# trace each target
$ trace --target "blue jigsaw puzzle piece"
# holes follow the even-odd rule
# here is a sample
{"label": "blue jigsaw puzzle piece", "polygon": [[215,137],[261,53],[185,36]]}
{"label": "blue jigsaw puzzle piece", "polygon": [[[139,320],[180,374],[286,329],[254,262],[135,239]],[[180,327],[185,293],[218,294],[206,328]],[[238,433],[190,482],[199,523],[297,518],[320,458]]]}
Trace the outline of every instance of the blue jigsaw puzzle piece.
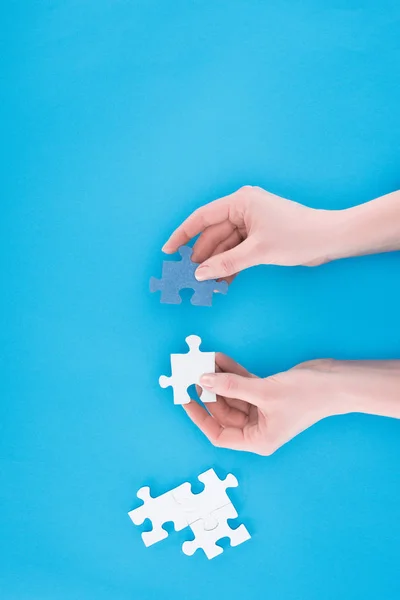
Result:
{"label": "blue jigsaw puzzle piece", "polygon": [[224,281],[218,282],[215,280],[210,280],[201,282],[197,281],[194,275],[195,271],[199,265],[191,260],[193,249],[188,246],[181,246],[178,251],[182,259],[181,261],[163,261],[162,276],[160,280],[153,277],[150,280],[150,292],[161,291],[161,303],[178,304],[182,302],[179,292],[184,289],[193,289],[194,293],[191,299],[192,304],[198,306],[211,306],[213,294],[215,292],[226,294],[228,290],[228,284]]}

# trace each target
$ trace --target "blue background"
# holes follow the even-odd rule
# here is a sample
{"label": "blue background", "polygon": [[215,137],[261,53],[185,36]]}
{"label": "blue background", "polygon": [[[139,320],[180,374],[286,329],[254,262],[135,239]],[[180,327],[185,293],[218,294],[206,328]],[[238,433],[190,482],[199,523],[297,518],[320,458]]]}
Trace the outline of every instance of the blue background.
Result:
{"label": "blue background", "polygon": [[[400,358],[400,254],[391,254],[342,261],[316,269],[260,267],[241,274],[225,297],[216,298],[212,309],[195,308],[187,300],[180,306],[166,306],[148,292],[148,277],[161,274],[161,247],[170,233],[194,208],[245,184],[255,184],[308,205],[336,209],[356,204],[399,188],[400,130],[400,6],[397,0],[217,1],[42,0],[1,3],[1,103],[2,141],[1,248],[0,587],[5,600],[174,598],[365,599],[396,600],[400,595],[400,421],[356,415],[324,420],[268,458],[213,448],[157,383],[159,374],[168,373],[169,353],[185,350],[184,337],[194,332],[204,337],[203,349],[224,351],[258,374],[265,376],[311,358]],[[254,539],[209,562],[200,551],[188,559],[179,547],[191,535],[184,531],[147,550],[126,513],[136,505],[136,490],[148,482],[156,495],[211,467],[236,474],[241,485],[231,496]]]}

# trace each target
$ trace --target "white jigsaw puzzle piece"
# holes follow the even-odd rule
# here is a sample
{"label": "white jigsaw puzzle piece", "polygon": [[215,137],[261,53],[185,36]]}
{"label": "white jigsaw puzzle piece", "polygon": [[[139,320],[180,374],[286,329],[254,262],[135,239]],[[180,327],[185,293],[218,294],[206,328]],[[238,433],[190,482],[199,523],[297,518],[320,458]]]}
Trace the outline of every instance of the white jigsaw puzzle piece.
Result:
{"label": "white jigsaw puzzle piece", "polygon": [[[196,335],[190,335],[185,340],[189,347],[189,352],[185,354],[171,354],[171,377],[160,376],[159,381],[160,386],[164,388],[173,386],[174,404],[186,404],[190,402],[190,397],[187,391],[188,387],[194,384],[200,385],[199,382],[201,376],[206,373],[215,373],[215,352],[201,352],[199,348],[201,343],[201,338]],[[216,402],[216,395],[208,390],[203,389],[201,397],[202,402],[207,403]]]}
{"label": "white jigsaw puzzle piece", "polygon": [[224,480],[220,480],[212,468],[197,476],[204,484],[204,490],[196,495],[192,493],[190,484],[186,482],[163,494],[153,498],[150,494],[150,488],[146,486],[139,489],[137,496],[144,501],[141,506],[129,512],[129,516],[135,525],[140,525],[148,518],[152,523],[152,531],[142,533],[142,538],[145,545],[149,546],[168,537],[168,532],[161,527],[168,522],[173,522],[176,532],[190,526],[195,536],[195,540],[184,542],[182,549],[185,554],[192,555],[198,548],[202,548],[209,559],[213,558],[224,551],[215,542],[225,537],[229,538],[232,546],[239,545],[251,537],[244,525],[240,525],[236,530],[228,526],[227,520],[238,517],[237,513],[226,492],[227,487],[236,487],[238,482],[235,476],[229,473]]}
{"label": "white jigsaw puzzle piece", "polygon": [[163,529],[162,525],[168,522],[173,522],[176,531],[180,531],[188,525],[185,515],[181,508],[177,503],[172,493],[172,490],[154,498],[150,494],[150,488],[146,486],[139,489],[137,493],[138,498],[143,499],[143,505],[127,513],[135,525],[141,525],[145,519],[150,519],[152,523],[152,530],[148,532],[142,532],[142,538],[145,545],[149,546],[162,540],[168,537],[168,532]]}
{"label": "white jigsaw puzzle piece", "polygon": [[186,555],[191,556],[198,548],[202,548],[208,559],[211,559],[223,553],[223,549],[215,543],[225,537],[229,537],[231,546],[237,546],[251,538],[250,534],[243,524],[233,530],[229,525],[227,521],[238,516],[233,504],[228,504],[216,510],[212,515],[218,522],[218,526],[210,530],[205,528],[202,520],[196,521],[189,526],[195,535],[195,540],[183,542],[182,550]]}
{"label": "white jigsaw puzzle piece", "polygon": [[218,523],[212,514],[218,509],[230,503],[230,499],[226,491],[229,488],[238,486],[238,479],[232,474],[228,474],[224,480],[220,479],[212,468],[198,475],[198,479],[204,484],[204,489],[201,493],[193,494],[191,490],[191,485],[187,482],[172,490],[173,496],[185,515],[189,525],[202,518],[207,529],[212,529],[216,527]]}

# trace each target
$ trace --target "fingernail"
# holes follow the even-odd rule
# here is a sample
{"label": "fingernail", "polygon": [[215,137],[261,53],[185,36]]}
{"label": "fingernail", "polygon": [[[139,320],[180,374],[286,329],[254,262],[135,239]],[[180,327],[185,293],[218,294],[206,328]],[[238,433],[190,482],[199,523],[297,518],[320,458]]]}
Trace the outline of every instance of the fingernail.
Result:
{"label": "fingernail", "polygon": [[212,278],[212,273],[210,267],[207,265],[200,265],[195,272],[195,278],[199,281],[201,281]]}
{"label": "fingernail", "polygon": [[163,251],[161,252],[165,252],[168,248],[168,242],[164,244],[161,250]]}
{"label": "fingernail", "polygon": [[214,375],[216,374],[204,374],[200,379],[200,384],[205,387],[208,388],[212,388],[215,383],[216,376]]}

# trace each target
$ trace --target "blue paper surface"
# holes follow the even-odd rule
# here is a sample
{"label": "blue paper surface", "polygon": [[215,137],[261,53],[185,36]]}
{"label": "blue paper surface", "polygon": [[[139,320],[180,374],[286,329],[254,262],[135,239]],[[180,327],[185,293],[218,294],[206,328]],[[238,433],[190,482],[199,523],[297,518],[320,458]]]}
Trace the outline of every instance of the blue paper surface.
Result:
{"label": "blue paper surface", "polygon": [[[239,599],[320,600],[397,600],[400,596],[400,421],[356,415],[324,420],[269,458],[213,448],[158,386],[158,376],[168,370],[170,352],[185,351],[184,338],[192,333],[202,336],[204,350],[222,350],[259,375],[269,375],[307,359],[322,357],[371,359],[400,358],[400,255],[395,253],[342,261],[315,269],[263,267],[244,272],[225,295],[215,294],[212,308],[204,311],[186,301],[178,306],[163,305],[148,290],[148,279],[160,271],[160,249],[172,230],[195,208],[245,184],[256,184],[311,206],[339,210],[399,188],[400,132],[400,5],[397,0],[255,1],[56,0],[39,2],[4,2],[0,8],[1,48],[2,187],[0,229],[0,591],[5,600]],[[180,552],[185,530],[147,550],[126,513],[137,505],[135,491],[146,483],[158,494],[213,466],[222,475],[233,472],[240,486],[230,494],[253,539],[209,562],[199,550],[191,559]]]}

